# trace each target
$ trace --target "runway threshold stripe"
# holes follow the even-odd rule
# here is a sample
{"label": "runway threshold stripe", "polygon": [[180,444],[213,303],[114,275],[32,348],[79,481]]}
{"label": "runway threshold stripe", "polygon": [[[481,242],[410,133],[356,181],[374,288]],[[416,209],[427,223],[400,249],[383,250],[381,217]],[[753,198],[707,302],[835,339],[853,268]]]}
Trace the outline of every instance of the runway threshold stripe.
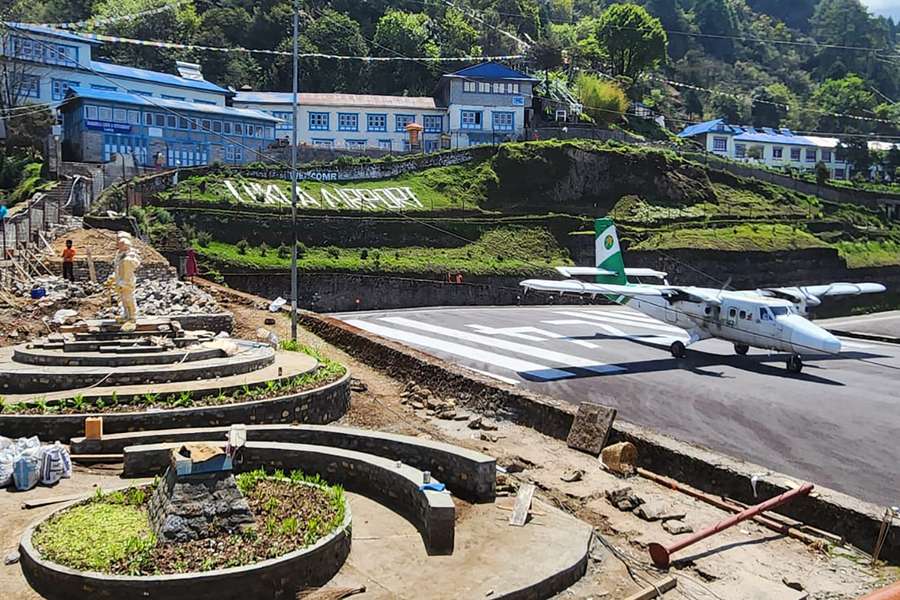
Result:
{"label": "runway threshold stripe", "polygon": [[561,315],[590,319],[595,321],[623,326],[627,326],[671,333],[684,333],[684,330],[673,326],[659,324],[647,322],[640,322],[593,314],[591,313],[571,311],[554,311]]}
{"label": "runway threshold stripe", "polygon": [[556,363],[562,367],[576,367],[598,373],[608,373],[621,372],[627,370],[622,367],[601,363],[578,356],[561,353],[536,347],[468,332],[425,323],[401,317],[387,317],[379,320],[405,327],[442,335],[475,343],[503,349]]}
{"label": "runway threshold stripe", "polygon": [[573,373],[549,367],[545,365],[510,357],[455,343],[377,324],[364,320],[353,320],[345,321],[349,324],[365,331],[414,346],[435,350],[487,364],[507,369],[519,373],[525,373],[534,374],[545,379],[561,379],[574,377]]}

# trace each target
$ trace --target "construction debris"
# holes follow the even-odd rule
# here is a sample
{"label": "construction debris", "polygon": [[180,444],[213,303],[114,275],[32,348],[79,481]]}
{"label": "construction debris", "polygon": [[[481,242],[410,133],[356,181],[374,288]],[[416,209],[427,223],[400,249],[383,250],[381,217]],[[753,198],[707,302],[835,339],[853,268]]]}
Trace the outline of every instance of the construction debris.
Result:
{"label": "construction debris", "polygon": [[509,521],[510,525],[519,527],[524,526],[527,521],[530,512],[536,485],[530,484],[523,484],[519,489],[516,498],[514,509]]}
{"label": "construction debris", "polygon": [[468,428],[476,430],[494,431],[498,429],[497,424],[490,420],[484,417],[478,416],[471,420],[468,424]]}
{"label": "construction debris", "polygon": [[563,475],[559,476],[561,480],[568,483],[576,482],[582,480],[585,474],[585,470],[579,469],[566,471]]}
{"label": "construction debris", "polygon": [[[143,315],[162,316],[167,316],[191,314],[207,314],[223,312],[221,308],[214,298],[209,294],[195,285],[172,278],[166,279],[142,279],[135,292],[139,313]],[[100,319],[117,317],[117,308],[109,307],[100,311],[96,316]]]}
{"label": "construction debris", "polygon": [[645,503],[643,499],[634,494],[630,486],[627,486],[606,491],[605,495],[608,501],[619,510],[629,512]]}
{"label": "construction debris", "polygon": [[674,519],[669,520],[663,521],[662,525],[663,529],[672,535],[680,535],[694,532],[693,528],[682,521]]}
{"label": "construction debris", "polygon": [[640,591],[627,597],[625,600],[651,600],[659,597],[666,592],[677,587],[677,580],[673,577],[669,576],[648,586]]}
{"label": "construction debris", "polygon": [[623,475],[630,475],[635,472],[637,459],[637,451],[635,446],[629,442],[623,442],[604,448],[601,453],[601,463],[603,467],[611,472]]}
{"label": "construction debris", "polygon": [[586,452],[596,457],[606,444],[617,410],[593,403],[581,403],[567,438],[568,447]]}
{"label": "construction debris", "polygon": [[686,516],[684,512],[673,512],[666,503],[659,501],[654,501],[640,505],[635,511],[635,514],[640,518],[647,521],[660,521],[682,519]]}

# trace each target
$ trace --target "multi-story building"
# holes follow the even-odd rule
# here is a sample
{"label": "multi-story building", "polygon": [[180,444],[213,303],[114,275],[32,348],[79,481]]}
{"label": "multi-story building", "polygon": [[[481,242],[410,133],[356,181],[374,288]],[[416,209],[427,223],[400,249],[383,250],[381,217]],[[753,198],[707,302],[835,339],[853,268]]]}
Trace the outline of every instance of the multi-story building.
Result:
{"label": "multi-story building", "polygon": [[532,105],[533,89],[536,79],[498,63],[489,62],[472,66],[442,77],[436,96],[441,105],[447,107],[448,119],[448,130],[453,148],[498,143],[522,138],[526,124],[526,114]]}
{"label": "multi-story building", "polygon": [[[317,148],[359,151],[374,149],[389,151],[410,151],[410,138],[406,128],[411,122],[423,126],[420,136],[423,150],[429,153],[441,148],[441,136],[446,130],[446,110],[438,107],[433,97],[417,97],[313,93],[300,93],[298,97],[298,142]],[[277,128],[277,137],[288,140],[292,138],[293,117],[292,108],[293,95],[289,93],[240,91],[234,96],[234,106],[268,112],[282,121]]]}
{"label": "multi-story building", "polygon": [[[299,128],[297,133],[299,143],[320,148],[363,151],[369,149],[400,151],[410,150],[407,126],[414,122],[422,128],[419,135],[422,152],[432,152],[444,148],[462,148],[523,138],[526,121],[526,112],[531,106],[532,90],[535,80],[517,71],[496,63],[484,63],[443,76],[434,97],[420,97],[311,93],[301,93],[298,98]],[[282,120],[277,133],[279,138],[292,139],[292,93],[239,91],[232,100],[235,106],[265,111]]]}
{"label": "multi-story building", "polygon": [[212,105],[225,106],[229,91],[203,79],[197,70],[186,69],[187,77],[118,65],[92,59],[92,51],[100,43],[91,38],[71,32],[31,24],[7,23],[8,31],[4,36],[1,51],[4,58],[16,61],[17,65],[13,72],[19,81],[14,82],[21,103],[53,103],[62,101],[68,89],[92,90],[127,93],[162,99]]}
{"label": "multi-story building", "polygon": [[800,170],[814,170],[819,161],[829,169],[831,179],[850,179],[851,166],[837,157],[838,138],[798,135],[788,129],[759,128],[731,125],[722,118],[686,127],[678,136],[692,139],[700,143],[708,152],[739,161],[755,163],[776,168],[792,168]]}
{"label": "multi-story building", "polygon": [[108,162],[114,154],[132,156],[136,165],[163,167],[195,166],[219,162],[225,164],[242,164],[265,159],[267,149],[275,140],[275,128],[279,122],[277,118],[259,111],[177,100],[153,99],[140,95],[90,89],[84,90],[69,90],[61,109],[64,119],[64,137],[65,153],[74,160],[84,162]]}

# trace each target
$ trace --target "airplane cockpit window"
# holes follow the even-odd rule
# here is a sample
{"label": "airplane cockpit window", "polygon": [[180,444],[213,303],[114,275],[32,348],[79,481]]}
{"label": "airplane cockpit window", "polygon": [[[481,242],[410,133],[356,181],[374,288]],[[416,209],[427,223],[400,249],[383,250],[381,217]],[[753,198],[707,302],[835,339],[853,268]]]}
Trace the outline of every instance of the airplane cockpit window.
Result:
{"label": "airplane cockpit window", "polygon": [[763,320],[772,320],[772,318],[771,314],[768,309],[769,308],[764,307],[760,307],[759,312],[760,310],[760,319]]}
{"label": "airplane cockpit window", "polygon": [[788,307],[772,307],[771,309],[775,316],[776,317],[788,315],[790,311]]}

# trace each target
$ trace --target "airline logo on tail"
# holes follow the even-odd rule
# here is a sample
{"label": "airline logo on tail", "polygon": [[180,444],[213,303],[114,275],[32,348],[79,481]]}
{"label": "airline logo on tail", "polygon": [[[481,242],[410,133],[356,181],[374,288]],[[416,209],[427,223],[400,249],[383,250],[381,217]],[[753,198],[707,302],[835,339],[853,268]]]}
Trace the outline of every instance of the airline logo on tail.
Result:
{"label": "airline logo on tail", "polygon": [[625,276],[623,259],[615,225],[611,219],[604,218],[595,220],[595,252],[597,268],[615,273],[615,275],[601,275],[597,276],[596,282],[610,284],[624,284],[628,281]]}

